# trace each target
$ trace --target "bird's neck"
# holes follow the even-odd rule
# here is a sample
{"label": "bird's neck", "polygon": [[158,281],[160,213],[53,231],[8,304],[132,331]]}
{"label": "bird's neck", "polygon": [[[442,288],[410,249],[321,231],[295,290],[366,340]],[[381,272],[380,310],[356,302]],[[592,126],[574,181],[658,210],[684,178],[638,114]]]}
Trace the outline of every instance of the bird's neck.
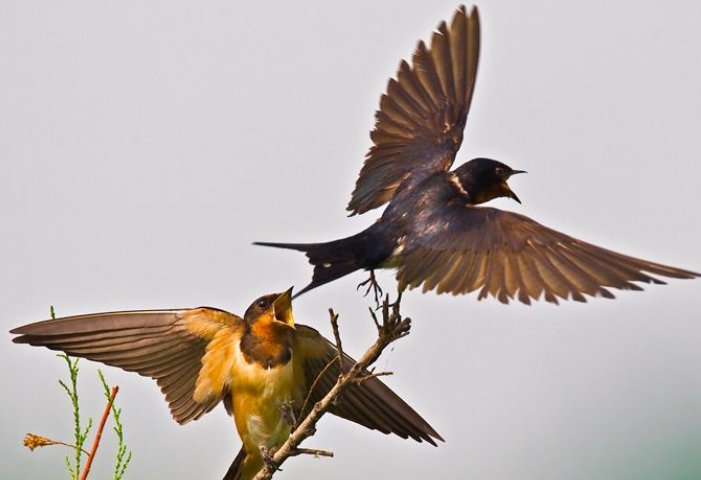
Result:
{"label": "bird's neck", "polygon": [[486,187],[477,181],[468,169],[462,170],[459,169],[454,172],[454,184],[467,196],[467,203],[475,205],[487,202],[502,195],[496,184]]}
{"label": "bird's neck", "polygon": [[291,340],[289,331],[267,325],[247,327],[241,339],[240,346],[241,351],[248,362],[253,363],[257,363],[266,368],[272,368],[286,364],[291,360],[292,355]]}
{"label": "bird's neck", "polygon": [[473,204],[478,203],[474,200],[479,196],[480,189],[479,186],[472,176],[467,172],[458,170],[454,172],[449,172],[450,180],[457,191],[462,195],[466,197],[467,203]]}

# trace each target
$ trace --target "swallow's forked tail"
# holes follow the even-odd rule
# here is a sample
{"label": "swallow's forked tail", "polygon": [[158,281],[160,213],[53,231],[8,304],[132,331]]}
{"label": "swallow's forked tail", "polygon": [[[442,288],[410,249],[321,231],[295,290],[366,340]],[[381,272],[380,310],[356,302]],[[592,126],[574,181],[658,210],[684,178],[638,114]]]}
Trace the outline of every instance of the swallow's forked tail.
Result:
{"label": "swallow's forked tail", "polygon": [[243,472],[244,461],[247,455],[243,447],[242,447],[230,466],[223,479],[224,480],[241,480]]}
{"label": "swallow's forked tail", "polygon": [[258,454],[248,455],[243,445],[222,480],[250,480],[257,475],[264,466],[263,458]]}
{"label": "swallow's forked tail", "polygon": [[295,250],[304,252],[314,267],[313,277],[311,282],[294,296],[294,298],[312,289],[335,280],[362,268],[368,268],[367,258],[371,245],[372,236],[368,229],[356,235],[342,239],[323,243],[289,243],[253,242],[256,245]]}

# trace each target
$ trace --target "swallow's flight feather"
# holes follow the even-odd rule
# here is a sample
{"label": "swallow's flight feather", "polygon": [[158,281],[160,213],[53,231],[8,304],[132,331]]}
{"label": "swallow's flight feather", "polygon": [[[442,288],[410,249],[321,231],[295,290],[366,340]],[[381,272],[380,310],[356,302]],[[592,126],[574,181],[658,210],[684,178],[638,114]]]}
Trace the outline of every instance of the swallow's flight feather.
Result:
{"label": "swallow's flight feather", "polygon": [[[263,296],[253,303],[242,318],[225,311],[211,308],[103,313],[77,316],[39,322],[14,329],[11,333],[20,335],[13,342],[42,346],[135,372],[154,379],[164,395],[174,419],[181,425],[198,419],[222,402],[234,418],[243,446],[226,475],[224,480],[245,480],[253,477],[263,466],[262,449],[278,448],[288,437],[292,428],[289,410],[299,417],[308,395],[308,407],[322,398],[334,385],[339,374],[336,348],[313,328],[293,323],[290,292]],[[330,411],[338,416],[375,430],[433,444],[442,438],[421,416],[375,376],[350,386]],[[349,369],[355,361],[346,355],[343,370]],[[310,389],[320,374],[316,387],[310,394]]]}
{"label": "swallow's flight feather", "polygon": [[512,176],[521,172],[495,160],[476,158],[450,171],[461,144],[476,80],[480,43],[480,23],[476,7],[469,14],[463,5],[456,13],[450,25],[443,22],[434,33],[429,46],[420,41],[410,64],[403,60],[395,79],[390,79],[386,93],[382,95],[374,129],[371,133],[373,144],[367,155],[348,206],[352,215],[361,214],[390,202],[382,215],[372,226],[357,235],[325,243],[283,243],[259,242],[255,244],[304,251],[314,267],[313,279],[299,294],[342,277],[358,269],[396,268],[400,290],[422,286],[424,291],[435,290],[439,293],[465,294],[479,289],[479,299],[492,295],[505,304],[515,298],[526,304],[539,297],[556,304],[560,298],[586,302],[585,295],[614,298],[608,288],[642,290],[635,282],[662,283],[656,276],[688,279],[701,276],[697,273],[635,258],[604,249],[555,231],[519,214],[476,206],[498,197],[509,197],[521,203],[506,181]]}

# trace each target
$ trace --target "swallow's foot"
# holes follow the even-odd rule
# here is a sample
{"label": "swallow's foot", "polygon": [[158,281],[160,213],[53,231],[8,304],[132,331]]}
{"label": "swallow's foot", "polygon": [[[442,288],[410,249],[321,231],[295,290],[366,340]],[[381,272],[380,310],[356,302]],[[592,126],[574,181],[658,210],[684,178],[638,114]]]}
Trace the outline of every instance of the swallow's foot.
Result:
{"label": "swallow's foot", "polygon": [[376,279],[374,272],[374,270],[370,270],[370,276],[366,281],[362,282],[357,286],[357,290],[359,290],[363,287],[367,286],[364,296],[367,296],[373,290],[375,302],[378,310],[380,307],[380,301],[383,295],[383,291]]}
{"label": "swallow's foot", "polygon": [[293,427],[296,425],[296,417],[292,405],[292,401],[286,402],[284,401],[280,403],[280,409],[282,413],[283,418],[287,424]]}
{"label": "swallow's foot", "polygon": [[274,447],[270,449],[264,446],[260,447],[261,456],[266,467],[270,469],[270,471],[274,472],[279,471],[283,471],[276,464],[273,460],[274,455],[276,450]]}
{"label": "swallow's foot", "polygon": [[404,291],[400,290],[398,292],[396,301],[388,304],[388,306],[391,310],[395,311],[396,309],[397,313],[399,310],[403,292]]}

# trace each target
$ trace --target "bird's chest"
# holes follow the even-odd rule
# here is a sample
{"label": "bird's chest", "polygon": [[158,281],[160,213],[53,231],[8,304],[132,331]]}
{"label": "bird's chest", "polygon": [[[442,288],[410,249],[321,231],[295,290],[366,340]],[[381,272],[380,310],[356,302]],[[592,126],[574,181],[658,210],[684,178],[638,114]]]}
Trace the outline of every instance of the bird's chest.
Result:
{"label": "bird's chest", "polygon": [[264,398],[289,395],[287,392],[292,390],[293,376],[293,363],[290,356],[290,360],[286,363],[273,366],[266,366],[259,363],[249,362],[244,358],[240,358],[241,361],[237,363],[236,373],[232,382],[233,393],[259,396]]}
{"label": "bird's chest", "polygon": [[249,362],[242,354],[237,363],[237,370],[231,385],[231,391],[233,402],[233,412],[237,428],[246,449],[249,453],[258,452],[261,446],[270,447],[281,445],[288,438],[292,426],[287,412],[292,399],[293,385],[293,363],[291,359],[286,363],[268,367],[256,362]]}

